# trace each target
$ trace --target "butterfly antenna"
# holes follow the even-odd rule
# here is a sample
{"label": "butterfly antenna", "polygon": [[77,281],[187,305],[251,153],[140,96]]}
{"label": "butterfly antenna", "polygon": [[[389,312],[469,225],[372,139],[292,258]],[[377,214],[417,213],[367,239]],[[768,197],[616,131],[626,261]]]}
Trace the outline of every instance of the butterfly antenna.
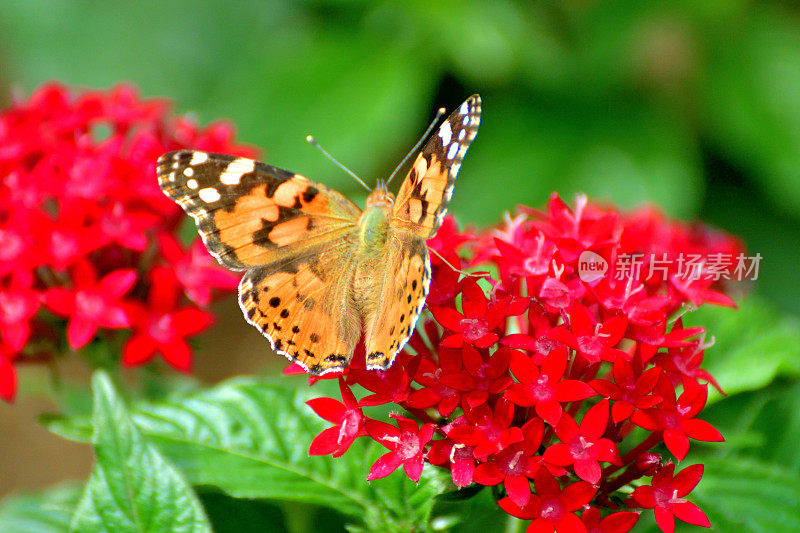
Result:
{"label": "butterfly antenna", "polygon": [[331,161],[340,168],[351,176],[369,191],[372,192],[372,189],[353,172],[338,161],[334,158],[324,149],[318,144],[312,135],[308,135],[306,138],[307,142],[314,146],[318,149]]}
{"label": "butterfly antenna", "polygon": [[452,270],[464,276],[469,277],[479,277],[477,278],[485,277],[486,273],[482,272],[470,273],[459,269],[454,266],[437,251],[434,249],[429,247],[428,249],[434,254],[445,264]]}
{"label": "butterfly antenna", "polygon": [[386,183],[387,187],[391,181],[400,169],[406,162],[409,158],[419,147],[428,136],[439,120],[446,112],[445,108],[440,108],[437,112],[437,114],[428,127],[425,132],[411,150],[407,154],[391,174]]}

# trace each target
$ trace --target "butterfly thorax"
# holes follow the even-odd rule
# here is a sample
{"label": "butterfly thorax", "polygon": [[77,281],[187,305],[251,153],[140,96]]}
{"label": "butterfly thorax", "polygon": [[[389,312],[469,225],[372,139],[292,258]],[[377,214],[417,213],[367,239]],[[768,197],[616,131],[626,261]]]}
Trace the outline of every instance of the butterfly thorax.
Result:
{"label": "butterfly thorax", "polygon": [[367,255],[381,251],[387,239],[394,201],[394,196],[386,190],[385,184],[380,183],[369,196],[366,203],[366,208],[359,219],[360,252]]}

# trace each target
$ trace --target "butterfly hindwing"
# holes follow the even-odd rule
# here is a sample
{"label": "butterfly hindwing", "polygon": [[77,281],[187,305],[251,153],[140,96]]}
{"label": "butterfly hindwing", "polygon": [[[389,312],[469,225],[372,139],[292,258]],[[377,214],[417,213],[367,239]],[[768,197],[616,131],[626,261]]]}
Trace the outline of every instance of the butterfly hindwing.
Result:
{"label": "butterfly hindwing", "polygon": [[479,95],[474,95],[469,98],[444,121],[435,135],[431,137],[415,160],[397,195],[394,207],[393,226],[405,229],[426,238],[434,234],[446,213],[460,165],[471,142],[475,138],[480,121],[481,109],[481,101]]}
{"label": "butterfly hindwing", "polygon": [[430,284],[431,268],[427,248],[423,237],[401,230],[394,230],[388,240],[382,262],[384,275],[378,278],[372,288],[371,294],[374,299],[374,306],[367,306],[375,311],[365,319],[365,343],[367,368],[385,370],[392,364],[397,354],[403,347],[413,333],[416,322],[423,308]]}
{"label": "butterfly hindwing", "polygon": [[241,270],[292,257],[315,248],[321,248],[355,230],[361,210],[347,198],[335,191],[299,175],[250,159],[191,150],[183,150],[164,154],[158,161],[158,179],[162,190],[192,216],[209,251],[223,264],[232,269]]}
{"label": "butterfly hindwing", "polygon": [[247,271],[239,286],[239,302],[247,320],[268,338],[274,350],[302,366],[311,374],[318,375],[333,371],[342,371],[350,361],[361,330],[361,317],[350,296],[356,264],[353,243],[345,240],[337,243],[319,255],[301,260],[285,260]]}

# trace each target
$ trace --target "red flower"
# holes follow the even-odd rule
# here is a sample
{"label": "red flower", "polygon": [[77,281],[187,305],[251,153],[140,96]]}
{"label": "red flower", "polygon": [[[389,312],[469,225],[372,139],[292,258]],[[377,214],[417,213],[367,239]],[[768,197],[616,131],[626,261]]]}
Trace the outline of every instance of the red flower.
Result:
{"label": "red flower", "polygon": [[62,316],[69,317],[69,324],[67,328],[67,338],[71,349],[80,349],[92,340],[100,327],[116,329],[129,327],[130,320],[121,300],[134,284],[137,276],[133,269],[123,269],[111,272],[98,281],[94,270],[88,262],[80,262],[73,268],[73,280],[76,286],[72,289],[52,288],[44,293],[44,302],[54,312]]}
{"label": "red flower", "polygon": [[[638,217],[599,207],[581,197],[573,210],[554,195],[545,214],[522,208],[519,215],[473,242],[471,264],[488,259],[498,271],[498,279],[458,278],[462,260],[452,248],[463,243],[448,221],[439,250],[453,266],[435,259],[429,304],[434,319],[424,318],[393,366],[385,372],[365,371],[362,359],[356,358],[346,374],[347,384],[372,391],[356,405],[349,390],[342,392],[343,404],[324,398],[332,413],[320,413],[336,425],[316,438],[313,447],[326,452],[340,452],[340,413],[345,410],[360,420],[360,406],[391,404],[418,421],[394,415],[400,428],[367,418],[367,434],[390,449],[370,470],[369,480],[387,475],[403,464],[409,477],[418,480],[424,461],[447,469],[458,488],[474,483],[502,487],[508,495],[499,502],[507,512],[532,521],[528,532],[626,532],[637,522],[637,512],[618,512],[618,502],[662,467],[662,457],[650,451],[664,441],[677,457],[685,455],[689,438],[722,439],[717,430],[695,418],[706,403],[706,383],[716,383],[701,367],[704,329],[686,327],[670,318],[696,296],[725,303],[708,292],[720,290],[714,283],[689,285],[678,291],[670,277],[674,272],[642,278],[631,271],[617,280],[616,271],[585,281],[579,276],[583,252],[593,252],[614,269],[622,253],[641,253],[655,265],[662,248],[674,253],[731,253],[738,245],[724,235],[710,240],[683,225],[646,215]],[[603,398],[586,410],[583,401],[598,395]],[[630,497],[626,502],[633,508],[647,508]],[[573,472],[581,481],[565,485]],[[357,423],[351,423],[349,436],[357,435]],[[617,447],[630,451],[621,458]],[[531,494],[531,477],[537,490]],[[685,391],[676,399],[676,388]]]}
{"label": "red flower", "polygon": [[192,246],[186,252],[171,234],[162,234],[159,239],[160,246],[162,253],[181,284],[188,298],[203,307],[207,307],[211,302],[213,289],[228,291],[236,289],[239,282],[239,276],[219,266],[206,249],[201,240],[195,240]]}
{"label": "red flower", "polygon": [[[615,348],[626,332],[627,320],[620,316],[614,316],[603,322],[598,322],[584,305],[576,304],[571,309],[570,315],[569,330],[562,328],[556,328],[550,332],[550,337],[565,343],[577,351],[589,363],[597,363],[601,361],[613,362],[626,356],[623,351]],[[555,334],[562,331],[561,335]]]}
{"label": "red flower", "polygon": [[462,422],[465,420],[469,423],[458,423],[459,419],[454,422],[451,429],[446,433],[449,438],[461,444],[474,447],[474,454],[476,458],[485,461],[491,455],[503,450],[510,445],[522,441],[524,437],[520,427],[510,427],[514,417],[514,405],[504,400],[498,400],[495,404],[493,413],[486,404],[466,410]]}
{"label": "red flower", "polygon": [[590,507],[584,511],[581,518],[585,526],[588,533],[626,533],[634,527],[638,520],[639,516],[639,512],[616,512],[609,514],[601,519],[601,515],[600,510],[595,507]]}
{"label": "red flower", "polygon": [[512,503],[520,507],[527,505],[531,494],[528,478],[532,478],[538,471],[541,465],[542,457],[536,455],[544,433],[544,424],[540,419],[534,418],[525,424],[522,429],[524,440],[508,447],[492,456],[490,460],[478,466],[474,475],[475,482],[485,485],[496,485],[502,482]]}
{"label": "red flower", "polygon": [[665,399],[655,408],[635,412],[631,418],[634,424],[649,431],[663,431],[664,442],[669,450],[679,461],[684,459],[689,449],[689,438],[709,442],[719,442],[724,441],[723,436],[709,423],[695,418],[707,403],[707,387],[698,385],[689,386],[676,401],[674,389],[663,376],[658,385],[657,392]]}
{"label": "red flower", "polygon": [[16,394],[17,386],[17,378],[15,369],[11,362],[14,356],[12,351],[5,346],[0,345],[0,398],[8,402],[13,402]]}
{"label": "red flower", "polygon": [[[219,124],[202,129],[188,120],[170,116],[166,100],[141,100],[133,87],[122,85],[107,91],[91,91],[75,96],[56,82],[41,87],[28,100],[17,100],[0,112],[0,278],[0,335],[6,349],[20,352],[13,362],[47,360],[61,347],[56,340],[61,335],[37,335],[34,347],[30,331],[49,332],[65,328],[69,344],[75,349],[88,343],[99,328],[125,328],[129,326],[120,296],[126,294],[125,305],[144,304],[152,269],[173,265],[189,296],[204,306],[210,303],[210,288],[229,292],[236,286],[232,275],[210,267],[207,253],[203,263],[195,250],[185,253],[179,245],[170,256],[154,242],[157,236],[174,235],[183,215],[179,207],[163,195],[154,176],[157,157],[168,151],[181,148],[195,148],[244,156],[255,156],[254,150],[234,144],[231,126]],[[47,309],[70,319],[62,325],[41,314],[34,293],[42,292]],[[10,398],[12,372],[8,356],[2,360],[4,397]],[[186,355],[172,359],[186,367]],[[141,280],[134,291],[127,292],[136,279]],[[8,283],[15,278],[29,281]],[[104,282],[113,285],[107,292]]]}
{"label": "red flower", "polygon": [[322,431],[310,444],[309,455],[326,455],[331,454],[335,457],[341,456],[350,446],[356,438],[366,435],[365,423],[366,419],[353,393],[340,377],[339,379],[340,392],[344,403],[338,401],[331,398],[316,398],[306,402],[316,414],[335,425]]}
{"label": "red flower", "polygon": [[[469,343],[478,348],[487,348],[498,341],[499,335],[494,331],[510,315],[509,303],[506,299],[489,302],[475,279],[470,277],[460,281],[460,291],[462,295],[462,302],[463,314],[451,307],[445,307],[429,306],[434,317],[443,327],[455,333],[444,338],[440,346],[456,348],[460,347],[465,343]],[[525,308],[521,307],[516,314],[524,312]]]}
{"label": "red flower", "polygon": [[544,453],[544,460],[552,464],[563,466],[573,465],[575,473],[579,478],[593,484],[597,484],[601,476],[600,461],[621,465],[621,459],[616,446],[611,440],[602,437],[606,432],[609,416],[609,403],[604,399],[586,412],[579,426],[570,415],[564,414],[555,428],[556,434],[561,442],[552,444]]}
{"label": "red flower", "polygon": [[544,360],[540,368],[528,357],[517,352],[512,355],[511,362],[511,371],[521,382],[513,384],[506,392],[504,396],[514,403],[522,407],[529,407],[534,406],[538,416],[552,425],[557,424],[563,412],[561,403],[583,400],[596,394],[588,384],[575,380],[561,380],[567,368],[567,350],[562,347],[551,352]]}
{"label": "red flower", "polygon": [[512,515],[525,520],[534,520],[527,529],[527,533],[569,533],[586,532],[586,526],[575,513],[592,500],[597,491],[590,484],[583,481],[579,481],[562,488],[553,476],[545,469],[540,469],[534,477],[534,482],[536,494],[531,495],[528,505],[522,506],[516,505],[509,496],[497,502],[503,510]]}
{"label": "red flower", "polygon": [[689,466],[673,477],[675,465],[670,462],[665,465],[653,478],[650,486],[640,486],[635,489],[632,496],[632,500],[641,507],[655,510],[655,516],[657,524],[664,533],[673,533],[675,526],[674,517],[687,523],[704,527],[710,527],[710,523],[703,511],[683,497],[690,493],[699,482],[703,474],[704,467],[700,464]]}
{"label": "red flower", "polygon": [[611,410],[612,419],[616,424],[629,418],[636,409],[648,409],[660,403],[662,399],[658,396],[650,395],[662,372],[661,368],[653,367],[636,377],[630,363],[624,358],[618,358],[613,365],[613,381],[606,379],[591,380],[590,384],[598,393],[607,398],[615,401]]}
{"label": "red flower", "polygon": [[39,293],[31,289],[33,278],[30,272],[21,270],[13,274],[7,287],[0,288],[0,336],[5,344],[13,351],[21,351],[27,342],[30,334],[30,321],[40,308],[40,297]]}
{"label": "red flower", "polygon": [[391,417],[398,421],[399,428],[376,420],[368,419],[365,425],[371,437],[392,451],[383,455],[373,464],[368,475],[367,480],[379,479],[387,476],[393,472],[401,465],[409,478],[414,481],[418,481],[422,473],[425,447],[431,439],[434,429],[434,424],[424,424],[419,429],[416,422],[392,413]]}
{"label": "red flower", "polygon": [[461,488],[470,485],[473,481],[476,466],[474,455],[474,447],[454,442],[448,439],[434,440],[427,456],[429,463],[438,465],[449,464],[451,475],[453,482],[456,486]]}
{"label": "red flower", "polygon": [[134,329],[134,333],[124,346],[122,362],[126,365],[132,366],[146,363],[157,353],[161,353],[166,361],[175,368],[182,371],[190,371],[192,361],[191,349],[186,340],[190,336],[195,335],[207,329],[213,323],[213,317],[205,311],[192,307],[178,308],[179,286],[172,272],[163,268],[153,269],[151,276],[151,286],[147,307],[131,306],[129,312]]}

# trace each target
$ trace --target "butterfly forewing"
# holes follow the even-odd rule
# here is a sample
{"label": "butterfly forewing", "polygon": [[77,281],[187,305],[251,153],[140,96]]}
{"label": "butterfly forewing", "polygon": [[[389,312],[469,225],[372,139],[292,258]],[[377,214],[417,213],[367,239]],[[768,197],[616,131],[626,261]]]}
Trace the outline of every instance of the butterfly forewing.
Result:
{"label": "butterfly forewing", "polygon": [[393,226],[405,229],[426,238],[433,235],[445,216],[451,198],[456,177],[467,149],[477,133],[481,112],[481,101],[479,95],[474,95],[469,98],[444,121],[435,135],[431,137],[415,160],[397,195],[394,208]]}
{"label": "butterfly forewing", "polygon": [[158,161],[158,180],[163,191],[193,217],[208,249],[221,263],[230,268],[241,270],[296,256],[298,252],[307,252],[316,247],[324,247],[354,231],[361,209],[336,191],[296,174],[249,159],[190,150],[166,153]]}

